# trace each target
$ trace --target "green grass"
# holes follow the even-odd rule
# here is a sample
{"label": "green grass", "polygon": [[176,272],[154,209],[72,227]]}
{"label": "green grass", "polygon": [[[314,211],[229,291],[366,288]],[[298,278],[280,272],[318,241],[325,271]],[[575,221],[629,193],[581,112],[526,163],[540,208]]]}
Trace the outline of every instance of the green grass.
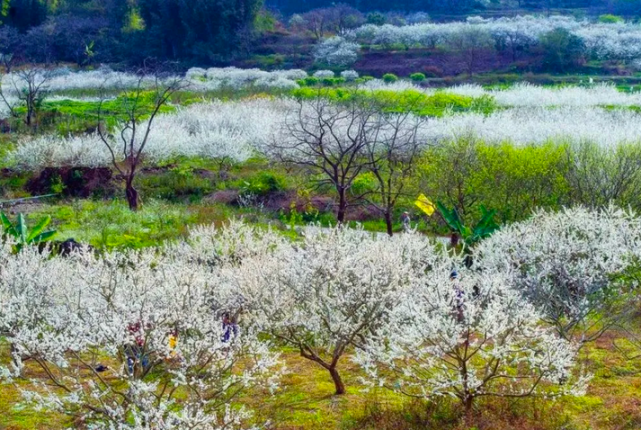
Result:
{"label": "green grass", "polygon": [[323,97],[339,103],[355,100],[361,100],[379,105],[384,111],[396,113],[411,112],[420,116],[441,116],[447,112],[463,112],[468,111],[490,113],[496,109],[495,101],[490,97],[484,96],[477,98],[452,94],[445,91],[439,91],[435,94],[430,95],[414,90],[397,91],[387,90],[376,90],[372,91],[347,88],[302,88],[291,92],[296,98],[311,99],[319,97]]}

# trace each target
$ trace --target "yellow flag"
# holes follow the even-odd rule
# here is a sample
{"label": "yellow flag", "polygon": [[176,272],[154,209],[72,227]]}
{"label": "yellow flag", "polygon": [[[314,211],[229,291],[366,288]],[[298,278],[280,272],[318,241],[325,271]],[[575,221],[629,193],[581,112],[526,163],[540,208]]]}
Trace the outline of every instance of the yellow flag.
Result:
{"label": "yellow flag", "polygon": [[420,194],[417,200],[415,201],[415,205],[425,213],[429,216],[431,216],[435,211],[435,206],[424,194]]}

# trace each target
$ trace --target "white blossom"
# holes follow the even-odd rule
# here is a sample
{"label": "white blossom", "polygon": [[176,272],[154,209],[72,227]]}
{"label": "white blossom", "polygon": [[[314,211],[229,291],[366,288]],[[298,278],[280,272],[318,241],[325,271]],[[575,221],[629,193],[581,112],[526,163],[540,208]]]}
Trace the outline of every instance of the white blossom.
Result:
{"label": "white blossom", "polygon": [[335,36],[324,40],[315,48],[314,55],[316,62],[323,63],[332,66],[337,66],[342,67],[349,66],[355,63],[358,57],[358,52],[360,48],[359,44],[345,40],[345,39],[339,36]]}
{"label": "white blossom", "polygon": [[384,386],[408,395],[428,398],[451,396],[460,400],[466,411],[470,411],[476,398],[486,396],[524,397],[535,394],[550,396],[582,393],[585,387],[586,378],[573,376],[574,361],[578,346],[557,336],[554,331],[541,325],[539,315],[534,307],[524,299],[512,285],[510,277],[502,272],[479,272],[464,270],[451,275],[452,264],[456,268],[456,260],[435,265],[412,282],[412,287],[399,298],[401,305],[395,308],[379,332],[379,336],[368,343],[355,359],[369,373],[366,381],[373,386]]}
{"label": "white blossom", "polygon": [[516,287],[529,300],[537,306],[545,320],[555,327],[559,334],[565,338],[583,341],[593,340],[626,315],[635,302],[631,282],[625,275],[629,269],[635,267],[641,256],[641,225],[638,218],[622,210],[612,207],[596,210],[579,207],[555,213],[540,211],[528,220],[505,227],[476,247],[475,266],[488,273],[504,272],[510,274]]}

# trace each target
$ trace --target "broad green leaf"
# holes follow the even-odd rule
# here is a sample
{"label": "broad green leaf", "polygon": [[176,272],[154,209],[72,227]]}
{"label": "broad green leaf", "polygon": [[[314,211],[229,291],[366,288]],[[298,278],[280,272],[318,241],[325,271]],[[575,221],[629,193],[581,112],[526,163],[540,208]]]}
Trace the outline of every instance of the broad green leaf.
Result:
{"label": "broad green leaf", "polygon": [[51,220],[51,216],[44,216],[38,223],[29,233],[27,240],[27,243],[33,243],[35,238],[42,233],[46,226],[50,224]]}
{"label": "broad green leaf", "polygon": [[21,212],[18,216],[17,224],[16,228],[18,233],[18,238],[20,242],[20,243],[25,244],[27,243],[27,226],[25,221],[24,216]]}
{"label": "broad green leaf", "polygon": [[50,231],[45,232],[34,237],[30,243],[33,244],[38,244],[49,240],[58,233],[54,230],[50,230]]}
{"label": "broad green leaf", "polygon": [[17,238],[18,234],[15,228],[11,222],[8,218],[5,213],[0,213],[0,221],[6,234]]}

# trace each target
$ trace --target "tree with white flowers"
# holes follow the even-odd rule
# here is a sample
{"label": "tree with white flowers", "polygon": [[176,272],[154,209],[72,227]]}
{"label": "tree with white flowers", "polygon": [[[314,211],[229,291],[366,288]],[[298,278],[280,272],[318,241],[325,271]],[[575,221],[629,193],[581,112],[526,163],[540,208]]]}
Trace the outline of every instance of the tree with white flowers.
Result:
{"label": "tree with white flowers", "polygon": [[539,313],[513,287],[508,275],[496,272],[487,273],[466,271],[451,275],[451,262],[442,262],[414,281],[413,285],[400,299],[401,304],[392,311],[375,338],[354,358],[368,373],[367,381],[373,386],[384,386],[412,397],[431,399],[442,396],[454,397],[459,400],[468,419],[478,398],[491,396],[515,398],[537,395],[552,396],[582,393],[586,379],[572,374],[577,346],[557,336],[554,331],[541,325]]}
{"label": "tree with white flowers", "polygon": [[628,282],[628,273],[638,265],[641,254],[641,224],[636,216],[613,206],[598,210],[577,207],[556,213],[538,212],[528,220],[505,227],[475,247],[475,267],[487,273],[507,273],[519,292],[539,310],[544,321],[553,326],[562,338],[583,343],[595,340],[606,330],[618,323],[633,310],[636,299],[633,283]]}
{"label": "tree with white flowers", "polygon": [[360,48],[359,44],[345,40],[343,37],[335,36],[324,40],[317,45],[314,52],[314,57],[317,62],[333,66],[345,67],[350,66],[355,63],[358,57],[358,52]]}
{"label": "tree with white flowers", "polygon": [[[172,429],[176,428],[225,429],[242,428],[251,413],[235,402],[239,394],[249,387],[263,384],[275,389],[277,356],[270,352],[268,343],[258,340],[253,326],[232,324],[226,316],[238,309],[228,286],[216,274],[215,266],[187,260],[163,249],[121,253],[117,252],[96,256],[89,253],[77,253],[68,258],[52,257],[33,248],[25,249],[16,256],[3,249],[0,253],[0,326],[12,347],[13,365],[0,367],[0,378],[10,384],[20,375],[30,375],[20,385],[25,401],[34,403],[38,407],[63,413],[92,428],[129,429]],[[21,372],[25,367],[38,368],[38,372]]]}
{"label": "tree with white flowers", "polygon": [[301,243],[294,243],[275,252],[271,257],[247,260],[241,267],[228,274],[236,281],[248,303],[247,310],[250,318],[259,324],[262,329],[289,346],[295,347],[303,357],[316,363],[328,371],[334,383],[336,395],[344,394],[346,389],[340,374],[340,362],[349,349],[363,345],[387,320],[415,278],[439,257],[432,243],[417,235],[405,235],[392,238],[343,227],[332,229],[308,228]]}

